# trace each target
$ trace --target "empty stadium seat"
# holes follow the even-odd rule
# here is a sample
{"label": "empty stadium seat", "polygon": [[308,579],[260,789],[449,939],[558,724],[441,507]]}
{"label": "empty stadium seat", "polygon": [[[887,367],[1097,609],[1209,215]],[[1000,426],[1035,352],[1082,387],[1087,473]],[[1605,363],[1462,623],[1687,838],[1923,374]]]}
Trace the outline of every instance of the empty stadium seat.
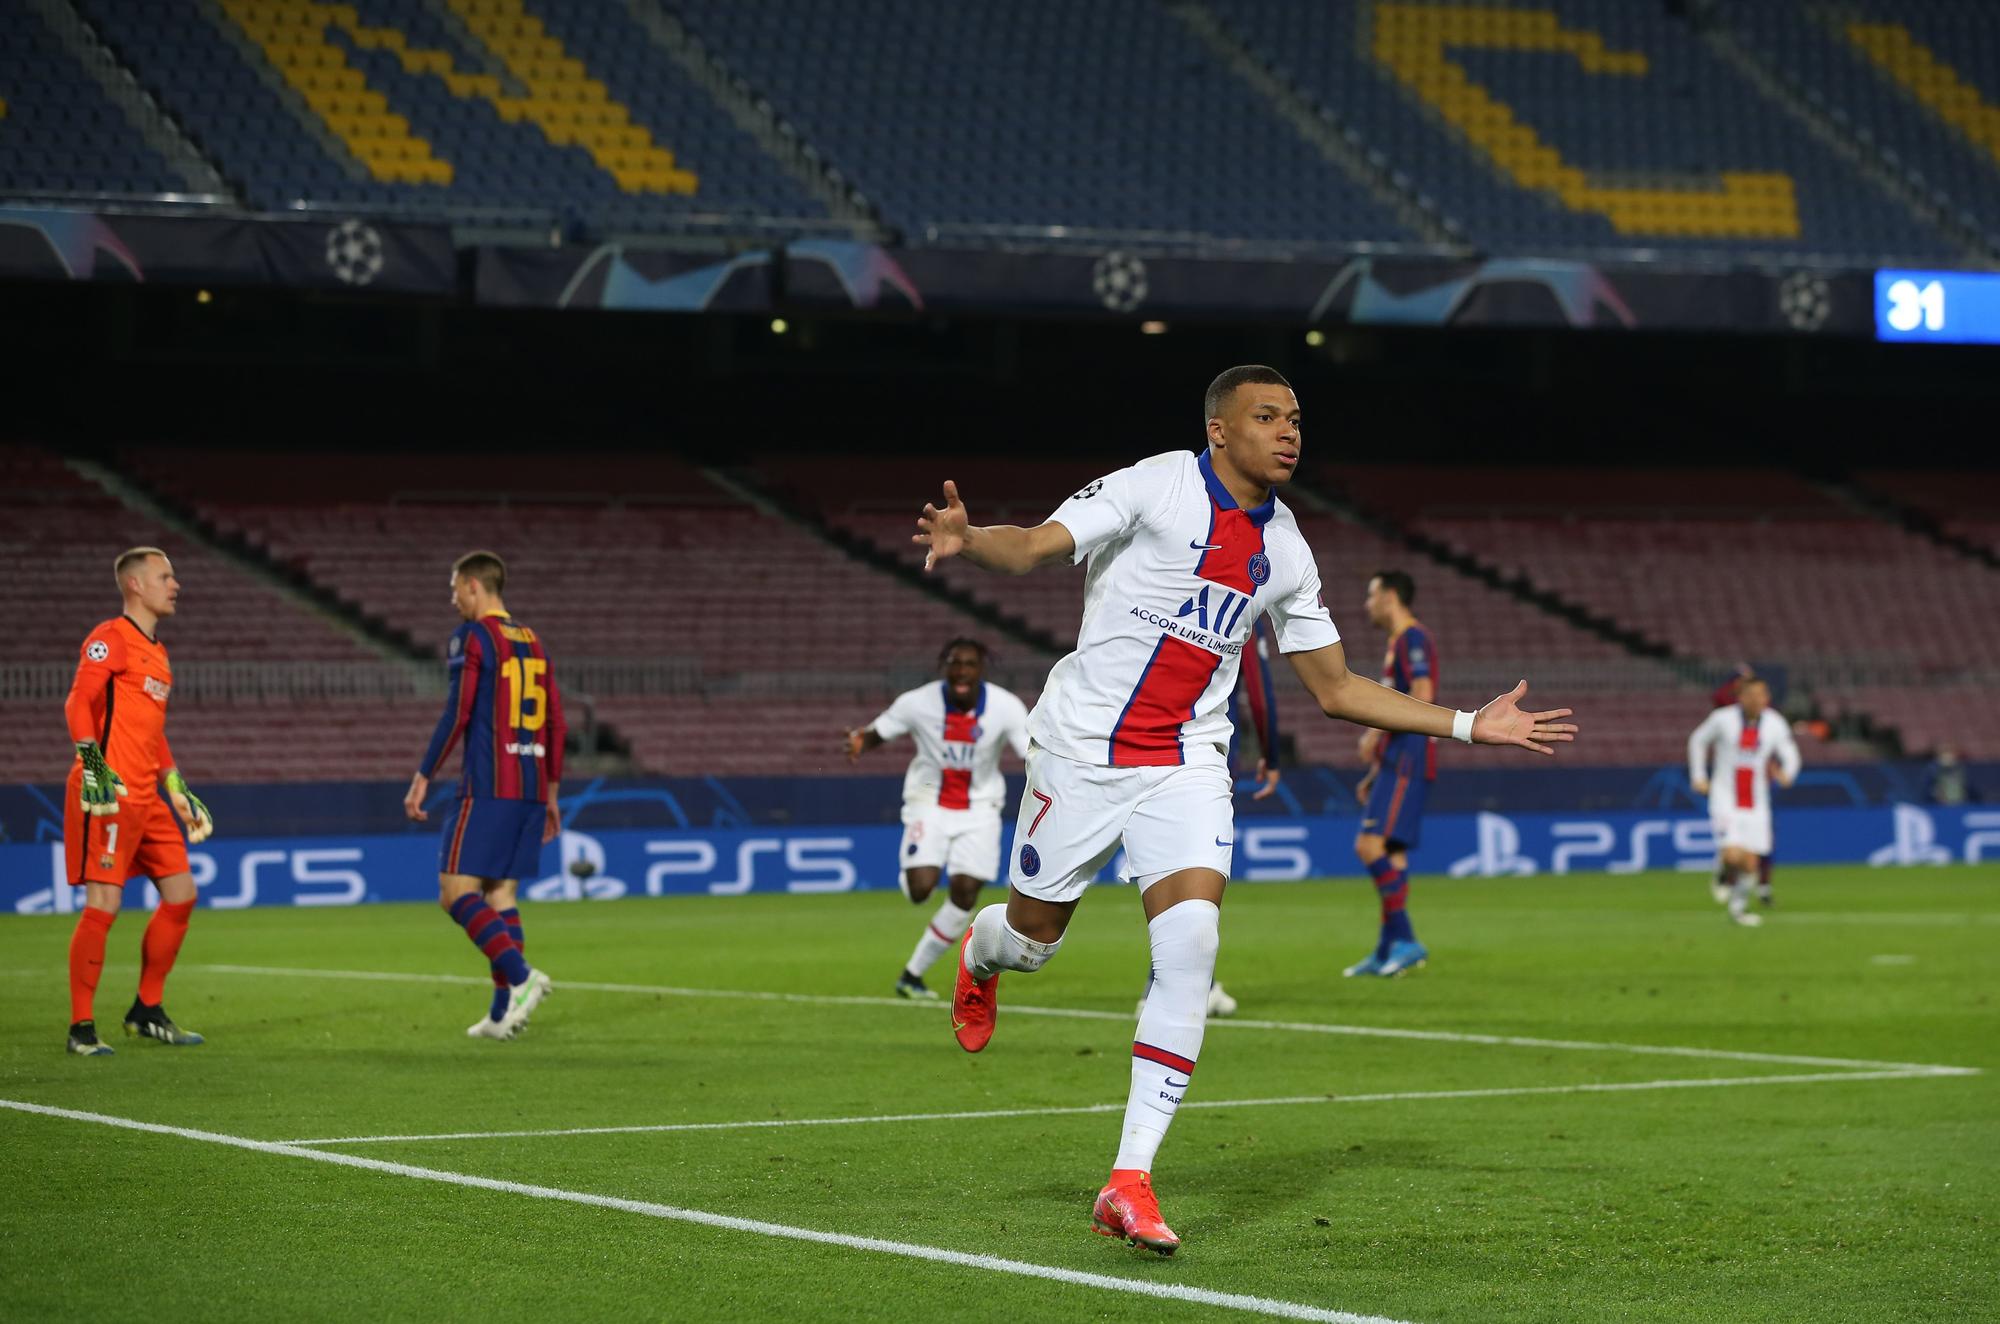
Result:
{"label": "empty stadium seat", "polygon": [[0,192],[25,195],[155,194],[182,191],[186,186],[36,14],[24,8],[11,13],[0,48]]}
{"label": "empty stadium seat", "polygon": [[303,204],[472,217],[499,224],[539,225],[591,218],[626,230],[673,229],[726,217],[822,219],[826,212],[649,36],[629,7],[611,0],[454,0],[436,9],[417,0],[365,0],[349,5],[303,0],[232,0],[180,13],[145,0],[80,0],[79,9],[255,207],[278,210]]}
{"label": "empty stadium seat", "polygon": [[1535,0],[1491,7],[1382,2],[1363,13],[1317,0],[1215,0],[1213,7],[1265,62],[1328,110],[1487,250],[1553,252],[1637,246],[1663,250],[1835,254],[1866,262],[1958,256],[1950,244],[1861,177],[1659,5],[1610,0]]}
{"label": "empty stadium seat", "polygon": [[724,0],[686,0],[675,7],[706,45],[760,89],[834,167],[859,185],[912,241],[979,242],[981,232],[1059,240],[1064,232],[1155,232],[1156,241],[1230,238],[1319,245],[1414,238],[1385,208],[1338,170],[1159,6],[1144,0],[1106,0],[1084,7],[1053,0],[1026,0],[998,8],[962,0],[886,0],[866,6],[775,0],[749,6]]}

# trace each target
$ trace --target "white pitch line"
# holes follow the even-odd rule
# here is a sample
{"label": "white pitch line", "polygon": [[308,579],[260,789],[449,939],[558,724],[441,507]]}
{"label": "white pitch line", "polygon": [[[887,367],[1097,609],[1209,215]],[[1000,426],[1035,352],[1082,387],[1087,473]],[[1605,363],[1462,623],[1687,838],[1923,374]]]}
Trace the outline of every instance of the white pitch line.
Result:
{"label": "white pitch line", "polygon": [[419,1180],[593,1207],[779,1239],[808,1242],[1134,1295],[1228,1309],[1281,1318],[1340,1324],[1401,1324],[1405,1322],[1295,1302],[1168,1283],[1149,1282],[910,1243],[817,1230],[656,1203],[479,1176],[89,1112],[0,1098],[1,1109],[175,1137],[269,1154],[310,1160]]}
{"label": "white pitch line", "polygon": [[[1179,1105],[1183,1109],[1219,1109],[1628,1092],[1676,1089],[1815,1084],[1948,1077],[1980,1074],[1972,1068],[1926,1068],[1922,1069],[1756,1076],[1732,1078],[1689,1078],[1526,1087],[1500,1087],[1339,1095],[1308,1095],[1235,1100],[1192,1100]],[[339,1146],[363,1144],[773,1129],[1084,1115],[1122,1112],[1127,1105],[1123,1102],[1085,1105],[857,1116],[634,1125],[296,1139],[273,1143],[294,1146]]]}
{"label": "white pitch line", "polygon": [[[1244,1018],[1209,1020],[1209,1028],[1230,1028],[1587,1052],[1606,1052],[1847,1069],[1950,1073],[1965,1069],[1935,1064],[1858,1059],[1677,1046],[1567,1040],[1503,1035]],[[900,998],[858,995],[820,995],[752,990],[714,989],[564,980],[557,976],[559,988],[578,991],[774,1002],[810,1005],[891,1007],[907,1011],[927,1005]],[[212,964],[191,967],[216,973],[265,976],[474,985],[490,989],[490,978],[454,975]],[[1133,1023],[1134,1015],[1120,1011],[1040,1006],[1009,1002],[1006,1014]]]}
{"label": "white pitch line", "polygon": [[1790,926],[1799,924],[1814,925],[1893,926],[1916,927],[1946,927],[1976,924],[2000,924],[2000,912],[1942,913],[1906,912],[1800,912],[1786,910],[1771,920],[1774,925]]}

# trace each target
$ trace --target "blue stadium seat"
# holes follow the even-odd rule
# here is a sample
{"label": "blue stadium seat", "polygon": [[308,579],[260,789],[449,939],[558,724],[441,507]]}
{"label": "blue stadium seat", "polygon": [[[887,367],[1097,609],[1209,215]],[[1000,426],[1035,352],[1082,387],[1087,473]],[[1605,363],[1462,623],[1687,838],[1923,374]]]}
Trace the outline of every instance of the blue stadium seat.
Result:
{"label": "blue stadium seat", "polygon": [[[526,0],[526,13],[605,89],[643,139],[672,154],[672,166],[697,180],[692,193],[628,190],[581,145],[554,142],[528,115],[507,116],[485,95],[455,95],[436,72],[407,69],[404,50],[442,51],[455,72],[487,75],[497,62],[491,48],[470,50],[460,30],[421,0],[361,0],[353,5],[362,28],[400,33],[397,43],[364,42],[338,24],[312,23],[312,40],[328,44],[407,127],[400,137],[420,139],[436,167],[382,170],[378,158],[355,154],[336,117],[323,102],[316,116],[296,82],[315,73],[288,75],[274,65],[225,3],[167,16],[153,0],[79,0],[79,8],[255,207],[278,210],[303,199],[333,205],[367,204],[441,217],[502,214],[540,224],[569,210],[618,204],[625,228],[672,230],[695,214],[818,219],[826,209],[795,182],[688,77],[616,0]],[[273,10],[292,10],[301,20],[318,16],[310,5],[265,4],[239,11],[261,18]],[[502,78],[503,94],[519,99],[523,88]]]}
{"label": "blue stadium seat", "polygon": [[5,102],[5,114],[0,116],[0,191],[57,194],[151,194],[186,191],[186,184],[126,118],[34,13],[22,8],[7,18],[5,38],[0,41],[0,102]]}
{"label": "blue stadium seat", "polygon": [[1898,28],[1976,92],[1986,105],[2000,113],[2000,8],[1973,0],[1901,0],[1897,3],[1854,3],[1833,16],[1822,7],[1797,4],[1741,5],[1729,10],[1729,21],[1749,46],[1793,81],[1808,99],[1842,125],[1877,145],[1920,180],[1919,187],[1993,245],[2000,246],[2000,139],[1974,136],[1924,100],[1950,98],[1956,89],[1931,83],[1935,72],[1921,55],[1906,63],[1900,79],[1869,55],[1868,48],[1848,33],[1850,23],[1885,28],[1892,55]]}
{"label": "blue stadium seat", "polygon": [[991,6],[967,0],[884,0],[864,6],[778,0],[745,6],[728,0],[684,0],[675,7],[708,48],[765,94],[782,115],[916,243],[934,226],[1151,231],[1307,245],[1414,239],[1393,216],[1327,161],[1173,19],[1148,0],[1104,0],[1088,6],[1045,0]]}
{"label": "blue stadium seat", "polygon": [[[1551,188],[1526,186],[1451,115],[1487,116],[1493,108],[1454,104],[1446,82],[1398,74],[1397,57],[1412,58],[1397,36],[1434,29],[1446,8],[1382,3],[1364,26],[1350,8],[1312,0],[1216,0],[1213,6],[1245,41],[1381,152],[1484,246],[1495,250],[1628,248],[1809,254],[1870,261],[1886,256],[1947,259],[1961,255],[1901,206],[1871,186],[1658,5],[1609,0],[1525,0],[1481,14],[1472,37],[1446,46],[1444,54],[1513,118],[1483,120],[1480,131],[1499,137],[1525,126],[1597,189],[1667,194],[1666,205],[1632,214],[1623,230],[1604,211],[1562,202]],[[1726,172],[1789,176],[1795,199],[1796,235],[1772,232],[1760,206],[1747,206],[1736,233],[1715,232],[1719,211],[1676,208],[1672,197]],[[1571,34],[1596,35],[1606,53],[1644,57],[1604,59],[1595,68],[1551,34],[1558,24]]]}

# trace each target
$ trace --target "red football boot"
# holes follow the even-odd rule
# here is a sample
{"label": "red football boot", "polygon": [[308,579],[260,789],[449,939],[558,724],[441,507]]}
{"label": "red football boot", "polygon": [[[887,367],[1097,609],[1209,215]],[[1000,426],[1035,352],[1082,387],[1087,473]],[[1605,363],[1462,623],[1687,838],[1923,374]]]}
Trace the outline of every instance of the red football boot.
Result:
{"label": "red football boot", "polygon": [[952,1027],[959,1044],[967,1052],[980,1052],[991,1039],[996,1023],[997,989],[998,973],[982,981],[975,980],[967,967],[967,948],[973,935],[969,925],[959,948],[957,974],[952,1000]]}
{"label": "red football boot", "polygon": [[1094,1229],[1102,1235],[1122,1238],[1130,1244],[1143,1246],[1163,1256],[1172,1256],[1180,1244],[1178,1236],[1164,1223],[1148,1172],[1121,1168],[1112,1172],[1110,1180],[1097,1196],[1092,1218]]}

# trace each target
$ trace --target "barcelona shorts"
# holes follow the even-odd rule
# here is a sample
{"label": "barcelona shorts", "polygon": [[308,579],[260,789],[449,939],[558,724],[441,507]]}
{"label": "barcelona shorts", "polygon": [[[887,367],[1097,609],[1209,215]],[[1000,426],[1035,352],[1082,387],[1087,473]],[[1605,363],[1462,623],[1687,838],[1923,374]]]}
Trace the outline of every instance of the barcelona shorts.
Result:
{"label": "barcelona shorts", "polygon": [[1426,752],[1420,748],[1404,753],[1393,753],[1383,763],[1362,816],[1360,833],[1380,835],[1393,845],[1414,849],[1420,844],[1421,824],[1431,780],[1428,776]]}
{"label": "barcelona shorts", "polygon": [[465,875],[488,880],[518,880],[539,876],[546,805],[538,801],[484,797],[461,797],[444,821],[440,846],[440,873]]}
{"label": "barcelona shorts", "polygon": [[80,776],[73,776],[67,791],[64,838],[66,875],[72,885],[98,883],[121,886],[136,876],[157,880],[190,871],[187,847],[180,826],[166,800],[157,794],[136,795],[120,800],[118,814],[92,817],[83,811],[80,801]]}

